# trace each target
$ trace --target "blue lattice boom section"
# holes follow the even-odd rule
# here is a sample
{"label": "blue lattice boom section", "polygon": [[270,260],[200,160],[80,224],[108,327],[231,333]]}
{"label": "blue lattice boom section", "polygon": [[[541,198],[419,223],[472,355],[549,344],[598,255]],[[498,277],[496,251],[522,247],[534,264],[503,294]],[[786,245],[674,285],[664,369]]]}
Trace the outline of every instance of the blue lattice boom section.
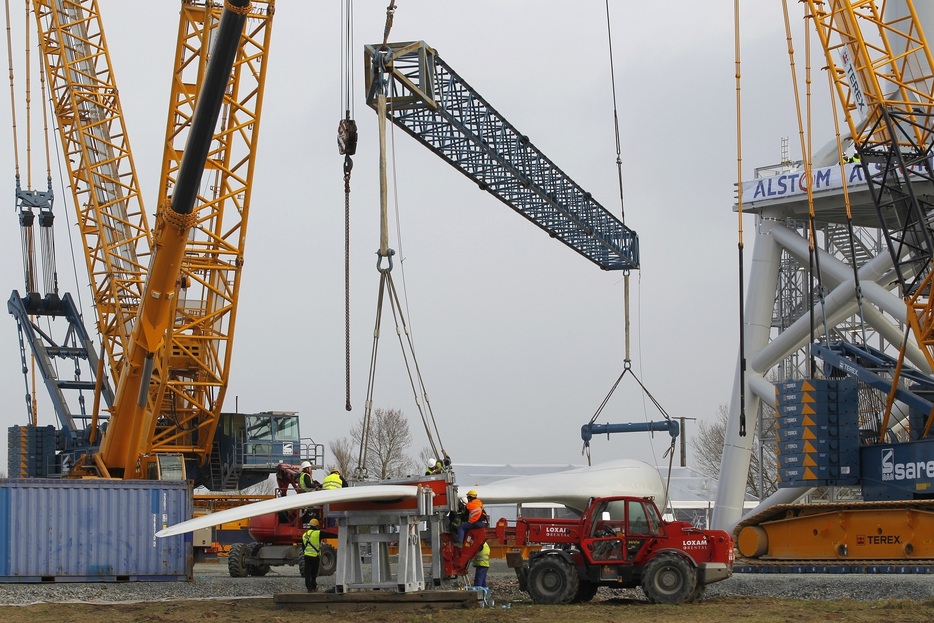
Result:
{"label": "blue lattice boom section", "polygon": [[462,79],[424,42],[388,44],[392,61],[380,63],[386,57],[375,44],[366,46],[367,67],[373,68],[367,78],[368,103],[375,108],[378,89],[387,85],[387,114],[390,120],[486,190],[542,229],[605,270],[629,270],[639,268],[638,236],[570,178],[506,120]]}

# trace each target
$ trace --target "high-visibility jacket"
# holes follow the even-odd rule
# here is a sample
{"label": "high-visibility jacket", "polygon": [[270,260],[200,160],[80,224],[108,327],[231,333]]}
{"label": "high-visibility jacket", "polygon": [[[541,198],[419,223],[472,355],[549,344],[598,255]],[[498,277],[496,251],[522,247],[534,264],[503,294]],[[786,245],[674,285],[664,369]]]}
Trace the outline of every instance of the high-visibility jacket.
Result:
{"label": "high-visibility jacket", "polygon": [[468,523],[474,523],[480,521],[483,511],[483,505],[481,499],[475,498],[467,502],[466,507],[468,514]]}
{"label": "high-visibility jacket", "polygon": [[331,473],[326,477],[324,479],[322,483],[322,488],[326,490],[338,488],[343,488],[343,480],[340,474],[335,472],[336,473]]}
{"label": "high-visibility jacket", "polygon": [[304,556],[317,557],[320,551],[320,529],[316,528],[311,528],[304,533],[302,538],[304,549]]}
{"label": "high-visibility jacket", "polygon": [[490,547],[488,542],[484,542],[483,546],[476,554],[473,560],[473,567],[489,567],[490,565],[489,558],[490,560]]}
{"label": "high-visibility jacket", "polygon": [[303,491],[310,491],[314,489],[314,482],[311,474],[305,472],[301,472],[298,480],[299,488]]}

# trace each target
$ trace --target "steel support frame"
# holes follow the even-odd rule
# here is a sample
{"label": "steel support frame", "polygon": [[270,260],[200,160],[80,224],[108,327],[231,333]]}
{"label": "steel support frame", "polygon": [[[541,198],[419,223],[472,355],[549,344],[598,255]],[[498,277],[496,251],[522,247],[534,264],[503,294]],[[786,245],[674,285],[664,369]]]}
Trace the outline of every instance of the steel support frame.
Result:
{"label": "steel support frame", "polygon": [[[447,507],[433,508],[431,490],[426,488],[419,493],[417,509],[381,510],[375,506],[362,510],[329,510],[328,516],[337,520],[338,528],[337,564],[335,575],[336,593],[373,590],[392,590],[405,593],[425,590],[426,586],[421,546],[424,537],[432,543],[432,578],[440,578],[441,561],[440,536],[437,531],[441,524],[442,515],[447,512]],[[393,545],[398,545],[398,559],[395,575],[391,569],[388,547]],[[371,563],[369,578],[364,572],[363,560],[368,553]],[[421,525],[427,525],[429,534],[421,532]]]}

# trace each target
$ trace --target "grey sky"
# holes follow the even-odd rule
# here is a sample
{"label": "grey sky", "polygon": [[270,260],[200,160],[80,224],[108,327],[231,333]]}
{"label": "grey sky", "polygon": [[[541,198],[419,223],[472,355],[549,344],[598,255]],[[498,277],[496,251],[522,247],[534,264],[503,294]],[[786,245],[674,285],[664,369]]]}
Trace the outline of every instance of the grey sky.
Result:
{"label": "grey sky", "polygon": [[[403,133],[394,132],[395,169],[402,242],[393,223],[391,244],[405,261],[394,277],[408,296],[417,354],[445,446],[456,462],[581,463],[580,432],[623,368],[623,275],[605,273],[528,223]],[[278,1],[227,410],[292,410],[301,412],[303,433],[323,443],[344,435],[363,410],[377,290],[378,204],[375,114],[363,103],[362,47],[382,38],[386,1],[356,0],[355,113],[361,136],[352,179],[353,413],[344,412],[343,203],[341,165],[334,138],[340,114],[340,2]],[[712,419],[732,391],[737,345],[737,219],[731,209],[736,171],[733,2],[611,3],[621,125],[627,224],[640,234],[642,270],[632,276],[632,353],[633,369],[672,417]],[[543,152],[610,210],[619,213],[604,2],[555,3],[479,0],[467,4],[420,0],[399,0],[390,41],[424,40]],[[153,4],[99,0],[147,209],[153,213],[177,14],[174,2]],[[799,157],[780,2],[754,2],[744,7],[744,178],[757,166],[779,161],[782,136],[791,137],[791,156]],[[374,394],[376,407],[399,408],[409,415],[418,448],[425,442],[389,318],[385,320]],[[7,402],[0,425],[26,423],[14,321],[9,317],[0,335],[0,387]],[[669,440],[663,432],[650,444],[643,434],[594,440],[594,460],[628,457],[659,462]],[[65,223],[74,223],[74,211],[56,179],[59,262],[64,290],[80,291],[86,316],[92,315],[82,260],[77,285],[72,280]],[[600,422],[630,422],[661,417],[629,378],[600,417]],[[6,289],[22,289],[17,219],[11,208],[1,235]],[[3,98],[0,168],[13,189],[8,96]],[[54,423],[43,387],[40,424]],[[814,90],[826,91],[826,78],[819,73]],[[45,176],[34,168],[33,185]]]}

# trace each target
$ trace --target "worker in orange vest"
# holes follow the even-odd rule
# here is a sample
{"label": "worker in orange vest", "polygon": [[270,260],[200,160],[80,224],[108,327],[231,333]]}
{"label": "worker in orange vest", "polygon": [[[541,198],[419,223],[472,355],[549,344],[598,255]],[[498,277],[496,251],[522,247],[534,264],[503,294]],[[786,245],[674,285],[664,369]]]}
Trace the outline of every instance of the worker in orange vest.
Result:
{"label": "worker in orange vest", "polygon": [[462,546],[466,532],[471,529],[488,527],[488,523],[482,502],[478,497],[476,490],[471,489],[467,494],[467,498],[466,511],[467,515],[466,520],[459,525],[457,529],[457,533],[456,546]]}

